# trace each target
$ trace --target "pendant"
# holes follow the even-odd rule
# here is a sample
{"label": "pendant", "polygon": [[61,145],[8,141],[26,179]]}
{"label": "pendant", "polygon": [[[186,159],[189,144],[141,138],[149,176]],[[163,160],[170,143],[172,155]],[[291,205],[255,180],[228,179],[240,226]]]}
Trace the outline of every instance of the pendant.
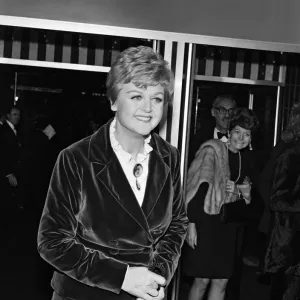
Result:
{"label": "pendant", "polygon": [[137,179],[136,182],[136,186],[139,191],[140,191],[141,187]]}

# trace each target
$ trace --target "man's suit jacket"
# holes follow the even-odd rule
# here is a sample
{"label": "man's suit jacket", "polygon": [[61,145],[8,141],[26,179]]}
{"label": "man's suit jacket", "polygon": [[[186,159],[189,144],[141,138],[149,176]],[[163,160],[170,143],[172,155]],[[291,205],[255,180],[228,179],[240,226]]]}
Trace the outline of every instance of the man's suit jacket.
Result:
{"label": "man's suit jacket", "polygon": [[3,178],[9,174],[13,174],[17,177],[20,172],[21,168],[21,144],[17,134],[16,135],[11,127],[5,122],[0,128],[0,161],[1,177]]}
{"label": "man's suit jacket", "polygon": [[59,295],[66,298],[83,300],[116,299],[136,299],[120,289],[128,266],[144,266],[166,278],[169,283],[176,269],[188,222],[183,204],[180,177],[180,163],[178,151],[154,133],[149,144],[154,148],[150,155],[148,180],[142,208],[138,203],[110,143],[109,132],[110,121],[92,135],[72,145],[61,152],[53,172],[38,234],[38,249],[43,258],[56,268],[52,281],[52,286]]}

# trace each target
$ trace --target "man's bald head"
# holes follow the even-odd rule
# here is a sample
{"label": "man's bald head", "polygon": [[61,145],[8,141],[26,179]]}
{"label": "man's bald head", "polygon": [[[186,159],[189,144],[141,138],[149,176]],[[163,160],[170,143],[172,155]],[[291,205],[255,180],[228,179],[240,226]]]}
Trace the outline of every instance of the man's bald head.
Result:
{"label": "man's bald head", "polygon": [[230,95],[220,95],[222,96],[218,96],[214,99],[213,106],[214,107],[224,106],[223,105],[224,103],[229,104],[232,108],[236,108],[236,103],[232,96]]}

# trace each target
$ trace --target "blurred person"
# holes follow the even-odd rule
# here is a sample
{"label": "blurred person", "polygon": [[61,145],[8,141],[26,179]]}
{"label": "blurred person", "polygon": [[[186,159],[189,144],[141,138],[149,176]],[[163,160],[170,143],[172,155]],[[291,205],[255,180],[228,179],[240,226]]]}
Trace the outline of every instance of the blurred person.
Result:
{"label": "blurred person", "polygon": [[284,131],[275,146],[273,147],[268,160],[262,171],[259,176],[258,185],[258,190],[260,195],[263,202],[263,212],[260,218],[259,223],[258,229],[260,234],[260,238],[262,246],[259,255],[259,269],[256,273],[257,275],[257,279],[259,283],[269,285],[271,280],[271,277],[269,273],[265,272],[264,267],[264,261],[266,249],[268,245],[268,238],[271,228],[271,217],[272,215],[270,209],[270,195],[272,184],[273,173],[274,173],[277,160],[280,154],[285,150],[288,145],[284,140],[284,135],[287,133]]}
{"label": "blurred person", "polygon": [[31,198],[31,206],[36,218],[38,224],[39,222],[44,205],[52,171],[58,155],[58,150],[55,143],[51,143],[56,134],[55,130],[51,124],[50,120],[45,115],[39,115],[34,119],[32,131],[30,131],[28,144],[29,148],[29,156],[27,162],[28,173]]}
{"label": "blurred person", "polygon": [[19,171],[20,153],[20,149],[21,145],[16,128],[20,121],[20,110],[16,107],[11,107],[7,113],[6,120],[1,128],[0,137],[2,153],[1,161],[2,169],[2,174],[6,177],[9,184],[13,187],[17,187],[18,185],[17,175]]}
{"label": "blurred person", "polygon": [[96,119],[90,119],[88,122],[87,127],[88,127],[87,129],[86,136],[90,135],[94,133],[98,130],[100,126],[99,125],[95,120]]}
{"label": "blurred person", "polygon": [[[230,122],[228,141],[224,143],[216,138],[203,143],[190,167],[188,172],[186,201],[189,220],[187,242],[189,246],[183,256],[183,270],[186,275],[195,278],[188,296],[188,300],[202,300],[209,284],[208,299],[220,300],[224,299],[227,282],[233,275],[237,261],[236,256],[240,257],[243,236],[240,228],[243,222],[247,205],[251,202],[251,181],[253,177],[253,169],[251,151],[241,151],[250,145],[252,134],[258,127],[258,120],[250,109],[237,109]],[[225,222],[221,220],[222,206],[226,203],[238,203],[241,210],[236,213],[232,221]]]}
{"label": "blurred person", "polygon": [[[2,209],[5,213],[3,213],[3,222],[2,226],[3,231],[3,235],[9,239],[13,238],[12,234],[14,225],[18,207],[22,207],[21,204],[23,199],[21,199],[22,195],[21,189],[22,185],[22,167],[21,163],[22,158],[20,137],[19,136],[16,128],[20,121],[20,110],[15,106],[8,108],[5,122],[3,124],[0,129],[0,174]],[[3,237],[3,241],[7,242],[6,238]]]}
{"label": "blurred person", "polygon": [[274,169],[269,203],[272,216],[270,237],[265,257],[264,268],[265,272],[274,274],[271,291],[270,299],[274,300],[278,299],[283,300],[300,299],[300,200],[300,173],[299,169],[300,159],[300,102],[293,104],[286,130],[282,133],[282,139],[285,144],[285,148],[277,159]]}
{"label": "blurred person", "polygon": [[4,124],[6,120],[6,116],[4,115],[0,115],[0,127]]}
{"label": "blurred person", "polygon": [[27,206],[27,216],[30,217],[30,225],[34,225],[28,230],[27,241],[34,241],[28,245],[27,250],[32,244],[34,248],[29,250],[35,255],[34,266],[34,272],[36,287],[36,297],[41,298],[52,294],[52,290],[49,285],[54,269],[41,258],[36,250],[36,239],[39,223],[44,205],[52,171],[58,154],[56,144],[52,142],[56,134],[51,122],[44,114],[37,114],[34,119],[29,135],[28,142],[28,152],[29,154],[25,163],[25,167],[27,170],[27,179],[26,186],[29,200]]}
{"label": "blurred person", "polygon": [[165,287],[170,281],[177,266],[188,223],[183,202],[180,175],[180,162],[178,150],[151,131],[161,122],[164,107],[173,95],[173,75],[166,62],[150,48],[141,46],[123,51],[113,64],[107,78],[107,94],[116,116],[92,135],[68,147],[60,153],[53,172],[40,224],[38,236],[38,249],[42,257],[56,268],[52,281],[53,299],[95,300],[102,299],[111,300],[116,299],[163,299]]}

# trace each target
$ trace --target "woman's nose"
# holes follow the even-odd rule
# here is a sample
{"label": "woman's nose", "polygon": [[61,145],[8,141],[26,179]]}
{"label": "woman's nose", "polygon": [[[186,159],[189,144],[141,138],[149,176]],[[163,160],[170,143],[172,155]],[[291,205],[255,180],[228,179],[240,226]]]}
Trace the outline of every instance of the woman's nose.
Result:
{"label": "woman's nose", "polygon": [[147,112],[150,112],[152,108],[151,104],[151,100],[149,99],[145,99],[143,103],[143,110]]}

